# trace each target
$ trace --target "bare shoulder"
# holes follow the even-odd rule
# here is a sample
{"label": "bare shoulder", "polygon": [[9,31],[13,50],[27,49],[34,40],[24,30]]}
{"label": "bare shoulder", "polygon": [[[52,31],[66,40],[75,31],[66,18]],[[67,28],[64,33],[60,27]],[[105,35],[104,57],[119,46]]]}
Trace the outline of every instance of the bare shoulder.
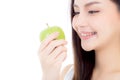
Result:
{"label": "bare shoulder", "polygon": [[70,64],[66,66],[62,71],[60,75],[60,80],[64,80],[64,78],[69,69],[74,65],[72,64]]}

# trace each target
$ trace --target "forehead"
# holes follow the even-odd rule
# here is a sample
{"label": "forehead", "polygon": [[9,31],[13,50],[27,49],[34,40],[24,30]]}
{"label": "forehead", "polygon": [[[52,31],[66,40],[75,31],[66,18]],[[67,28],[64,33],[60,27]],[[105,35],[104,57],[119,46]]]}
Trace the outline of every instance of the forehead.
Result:
{"label": "forehead", "polygon": [[94,4],[98,4],[103,7],[107,7],[105,6],[109,7],[114,6],[112,5],[116,6],[112,0],[74,0],[73,7],[80,7],[78,8],[82,7],[86,7],[90,6]]}
{"label": "forehead", "polygon": [[108,0],[74,0],[74,3],[86,3],[94,1],[100,1],[98,2],[106,1]]}
{"label": "forehead", "polygon": [[74,0],[74,4],[77,5],[81,5],[81,6],[86,4],[94,2],[100,3],[104,3],[109,0]]}

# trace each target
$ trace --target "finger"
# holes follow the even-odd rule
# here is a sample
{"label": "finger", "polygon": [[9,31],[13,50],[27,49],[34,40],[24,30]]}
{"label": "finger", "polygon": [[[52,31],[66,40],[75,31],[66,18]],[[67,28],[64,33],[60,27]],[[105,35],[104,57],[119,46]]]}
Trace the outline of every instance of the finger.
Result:
{"label": "finger", "polygon": [[53,59],[57,58],[60,54],[60,53],[68,51],[67,50],[67,48],[63,46],[58,46],[50,55]]}
{"label": "finger", "polygon": [[66,59],[67,55],[67,52],[63,52],[58,56],[56,58],[55,63],[58,64],[62,64],[62,62]]}
{"label": "finger", "polygon": [[40,50],[42,51],[50,42],[58,37],[59,33],[60,32],[55,32],[51,34],[41,43]]}
{"label": "finger", "polygon": [[67,44],[67,41],[63,40],[55,40],[51,42],[46,48],[45,50],[44,48],[44,53],[48,55],[52,53],[58,46],[65,45]]}

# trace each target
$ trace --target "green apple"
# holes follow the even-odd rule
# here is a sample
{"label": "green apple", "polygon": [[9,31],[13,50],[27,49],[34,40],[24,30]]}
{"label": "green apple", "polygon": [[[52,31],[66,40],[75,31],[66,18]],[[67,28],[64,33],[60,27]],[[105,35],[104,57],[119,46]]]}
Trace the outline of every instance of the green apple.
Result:
{"label": "green apple", "polygon": [[61,39],[65,39],[65,35],[64,32],[61,27],[57,26],[50,26],[52,27],[47,26],[49,27],[40,32],[40,43],[42,41],[48,36],[52,33],[55,32],[59,32],[59,37],[58,35],[57,40]]}

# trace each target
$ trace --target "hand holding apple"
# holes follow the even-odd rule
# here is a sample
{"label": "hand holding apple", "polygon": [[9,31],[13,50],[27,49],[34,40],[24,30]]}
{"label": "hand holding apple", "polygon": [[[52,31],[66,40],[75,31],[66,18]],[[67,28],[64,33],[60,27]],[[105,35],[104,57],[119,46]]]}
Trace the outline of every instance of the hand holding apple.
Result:
{"label": "hand holding apple", "polygon": [[[43,74],[42,78],[44,78],[41,80],[59,80],[60,72],[62,64],[62,63],[66,58],[67,52],[67,48],[65,46],[67,43],[66,39],[65,41],[65,36],[63,31],[60,27],[56,26],[51,26],[53,27],[49,27],[41,32],[40,35],[40,41],[42,41],[39,49],[39,53],[38,51],[39,55],[40,61]],[[57,33],[58,32],[60,33]]]}

